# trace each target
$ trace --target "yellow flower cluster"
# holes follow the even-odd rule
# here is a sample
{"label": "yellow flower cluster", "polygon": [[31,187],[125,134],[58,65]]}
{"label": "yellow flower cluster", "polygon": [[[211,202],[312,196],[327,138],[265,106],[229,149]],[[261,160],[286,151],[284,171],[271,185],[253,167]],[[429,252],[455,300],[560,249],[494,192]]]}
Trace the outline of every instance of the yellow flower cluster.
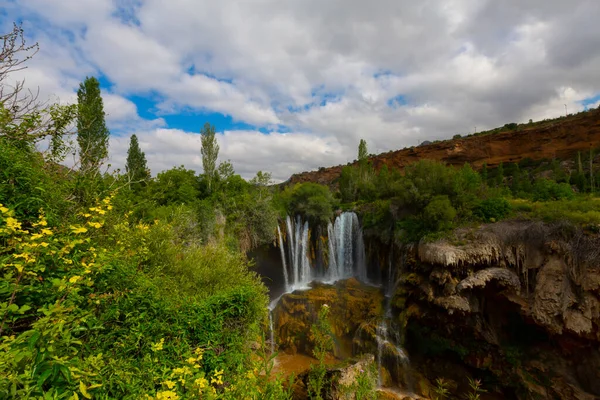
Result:
{"label": "yellow flower cluster", "polygon": [[155,352],[162,350],[163,350],[163,347],[165,339],[163,338],[161,338],[159,342],[152,344],[151,347],[152,351]]}
{"label": "yellow flower cluster", "polygon": [[170,391],[172,390],[168,390],[166,391],[158,392],[156,396],[156,400],[175,400],[179,399],[179,397],[176,392]]}
{"label": "yellow flower cluster", "polygon": [[213,372],[213,376],[211,379],[211,384],[213,384],[222,385],[223,383],[222,377],[223,373],[223,370],[216,370]]}

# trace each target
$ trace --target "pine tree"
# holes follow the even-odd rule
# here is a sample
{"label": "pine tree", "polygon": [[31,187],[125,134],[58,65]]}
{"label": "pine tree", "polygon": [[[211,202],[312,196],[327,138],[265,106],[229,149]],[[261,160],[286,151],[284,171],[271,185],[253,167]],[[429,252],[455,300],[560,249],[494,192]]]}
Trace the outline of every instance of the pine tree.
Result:
{"label": "pine tree", "polygon": [[101,96],[100,85],[99,81],[94,77],[88,77],[81,83],[77,94],[78,98],[77,139],[79,147],[81,170],[85,175],[92,176],[97,174],[102,163],[108,156],[108,148],[109,132],[105,124],[105,113],[103,109],[103,101]]}
{"label": "pine tree", "polygon": [[202,164],[209,191],[211,191],[215,178],[216,168],[216,164],[218,156],[219,148],[215,135],[215,128],[207,122],[201,130],[201,144]]}
{"label": "pine tree", "polygon": [[137,136],[135,134],[131,136],[129,149],[128,149],[126,165],[126,171],[130,181],[134,186],[132,187],[139,187],[140,184],[144,184],[149,178],[150,174],[144,152],[140,148]]}

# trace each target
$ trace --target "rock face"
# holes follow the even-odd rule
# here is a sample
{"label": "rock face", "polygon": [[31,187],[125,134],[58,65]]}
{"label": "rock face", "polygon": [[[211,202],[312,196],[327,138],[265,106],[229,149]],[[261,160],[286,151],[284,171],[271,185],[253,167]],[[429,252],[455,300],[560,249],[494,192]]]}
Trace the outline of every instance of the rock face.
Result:
{"label": "rock face", "polygon": [[[428,243],[423,242],[409,249],[397,292],[405,311],[401,315],[408,327],[407,347],[413,362],[431,378],[445,375],[460,382],[460,376],[453,376],[453,365],[468,369],[471,374],[496,382],[497,389],[506,398],[536,398],[589,399],[600,398],[600,239],[563,224],[550,225],[528,222],[504,222],[473,229],[456,231],[452,239]],[[445,368],[440,368],[441,360],[452,362]],[[437,367],[430,362],[438,359]]]}
{"label": "rock face", "polygon": [[316,321],[318,310],[326,303],[330,308],[329,318],[335,338],[334,354],[342,359],[352,355],[352,343],[355,333],[362,322],[377,319],[382,315],[383,296],[379,288],[363,284],[352,278],[347,280],[339,281],[333,286],[313,282],[313,289],[283,295],[274,310],[273,314],[275,335],[280,350],[290,353],[300,352],[311,355],[313,346],[310,331],[312,324]]}

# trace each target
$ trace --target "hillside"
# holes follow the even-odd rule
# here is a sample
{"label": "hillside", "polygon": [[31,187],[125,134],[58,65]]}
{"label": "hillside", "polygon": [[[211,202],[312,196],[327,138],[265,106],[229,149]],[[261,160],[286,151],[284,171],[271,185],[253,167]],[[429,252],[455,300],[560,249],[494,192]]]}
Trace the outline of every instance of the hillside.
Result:
{"label": "hillside", "polygon": [[[373,166],[377,169],[384,165],[390,167],[401,168],[420,159],[431,159],[441,161],[451,165],[462,165],[467,162],[477,168],[485,162],[492,167],[500,163],[517,162],[528,157],[535,160],[556,158],[561,159],[572,157],[579,151],[586,151],[600,147],[600,110],[595,109],[552,120],[518,125],[516,129],[500,128],[463,138],[443,141],[389,152],[370,157]],[[314,182],[324,184],[332,184],[339,176],[343,166],[340,165],[292,175],[287,183]]]}

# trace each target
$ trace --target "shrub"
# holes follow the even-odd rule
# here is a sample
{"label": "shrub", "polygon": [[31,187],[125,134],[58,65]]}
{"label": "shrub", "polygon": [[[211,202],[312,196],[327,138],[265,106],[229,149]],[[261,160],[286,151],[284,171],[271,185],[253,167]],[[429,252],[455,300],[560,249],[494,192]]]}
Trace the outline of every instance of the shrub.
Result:
{"label": "shrub", "polygon": [[475,213],[478,217],[485,221],[489,221],[494,222],[504,218],[509,214],[511,210],[511,206],[507,199],[502,197],[496,197],[483,200],[476,208]]}
{"label": "shrub", "polygon": [[16,216],[30,221],[36,219],[40,210],[43,209],[47,218],[52,222],[61,217],[66,217],[66,210],[69,205],[62,200],[65,196],[65,186],[69,182],[63,179],[60,183],[53,179],[53,173],[57,173],[60,168],[65,168],[49,164],[45,164],[42,155],[32,147],[24,145],[16,146],[15,143],[0,137],[0,202],[14,209]]}
{"label": "shrub", "polygon": [[533,201],[543,201],[567,199],[572,199],[574,195],[572,188],[566,183],[557,183],[554,181],[547,179],[539,179],[534,183],[533,190]]}
{"label": "shrub", "polygon": [[426,227],[431,230],[434,231],[446,230],[452,227],[453,221],[457,214],[448,197],[448,196],[443,195],[434,197],[425,208],[423,213],[423,217]]}
{"label": "shrub", "polygon": [[286,189],[281,195],[287,211],[289,215],[299,214],[316,223],[329,221],[333,215],[334,199],[328,187],[326,186],[308,182],[310,183],[302,183]]}

